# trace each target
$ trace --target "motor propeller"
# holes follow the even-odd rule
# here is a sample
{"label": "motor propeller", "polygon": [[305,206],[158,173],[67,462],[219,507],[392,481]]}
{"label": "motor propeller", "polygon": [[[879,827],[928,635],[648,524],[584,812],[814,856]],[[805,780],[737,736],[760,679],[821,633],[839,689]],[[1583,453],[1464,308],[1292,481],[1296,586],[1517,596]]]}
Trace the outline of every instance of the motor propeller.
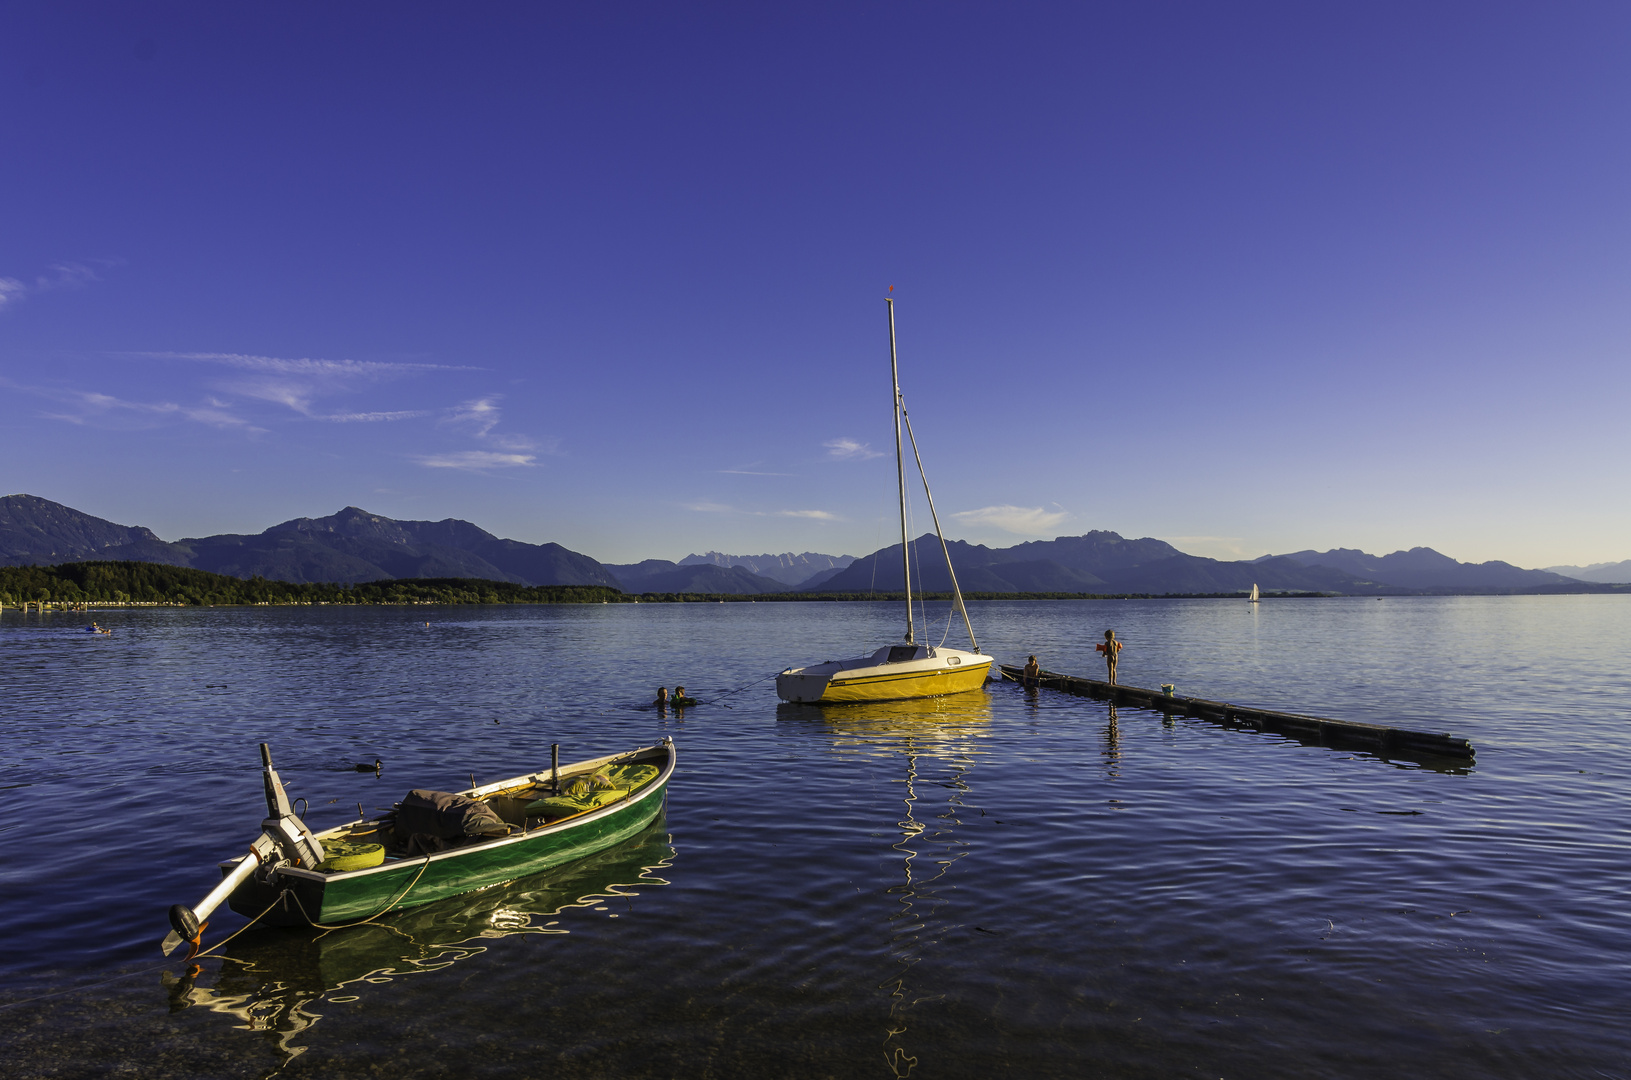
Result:
{"label": "motor propeller", "polygon": [[260,749],[263,766],[263,779],[268,815],[262,823],[263,832],[250,846],[249,853],[194,907],[177,904],[168,909],[172,930],[160,945],[166,957],[184,942],[190,945],[188,960],[197,953],[209,915],[243,883],[259,871],[264,879],[283,864],[314,868],[324,860],[324,849],[313,833],[293,811],[291,803],[273,766],[268,743],[261,743]]}

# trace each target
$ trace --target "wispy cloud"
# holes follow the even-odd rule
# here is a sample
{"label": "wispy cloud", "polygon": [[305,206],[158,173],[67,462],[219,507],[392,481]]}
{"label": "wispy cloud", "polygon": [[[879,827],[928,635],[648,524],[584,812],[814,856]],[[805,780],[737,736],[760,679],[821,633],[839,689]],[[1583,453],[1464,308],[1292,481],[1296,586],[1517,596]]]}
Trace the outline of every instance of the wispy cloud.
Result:
{"label": "wispy cloud", "polygon": [[984,526],[993,527],[1018,535],[1043,535],[1068,517],[1068,513],[1061,511],[1049,511],[1040,507],[1028,508],[1003,504],[951,514],[952,518],[967,526]]}
{"label": "wispy cloud", "polygon": [[[0,312],[15,305],[28,295],[81,287],[90,282],[101,280],[93,267],[83,262],[63,262],[50,265],[48,273],[37,275],[30,283],[14,277],[0,278]],[[113,259],[90,260],[103,268],[118,265],[121,260]]]}
{"label": "wispy cloud", "polygon": [[175,359],[219,364],[243,370],[270,374],[343,379],[368,379],[386,377],[422,371],[480,370],[473,367],[412,362],[335,360],[316,358],[287,358],[252,354],[209,352],[143,352],[122,354],[158,359]]}
{"label": "wispy cloud", "polygon": [[215,389],[235,396],[281,405],[309,420],[349,422],[357,418],[406,419],[407,412],[317,412],[316,403],[319,398],[353,392],[361,385],[423,372],[472,369],[453,366],[413,362],[336,360],[307,357],[280,357],[242,353],[212,352],[148,352],[123,355],[211,364],[234,369],[244,375],[216,383]]}
{"label": "wispy cloud", "polygon": [[[171,402],[145,402],[123,399],[103,393],[46,388],[22,388],[67,407],[64,411],[45,412],[44,417],[83,426],[108,424],[145,426],[164,418],[183,419],[223,429],[237,429],[259,433],[265,431],[230,411],[223,403],[210,401],[200,406],[186,406]],[[142,424],[142,418],[149,418],[149,424]]]}
{"label": "wispy cloud", "polygon": [[786,509],[782,510],[752,510],[710,501],[700,501],[686,504],[684,508],[693,512],[742,515],[747,516],[765,516],[788,517],[827,521],[843,520],[840,516],[821,510]]}
{"label": "wispy cloud", "polygon": [[316,419],[341,423],[364,422],[386,422],[420,418],[430,415],[430,411],[420,410],[405,410],[399,411],[365,412],[327,414]]}
{"label": "wispy cloud", "polygon": [[823,445],[827,449],[829,458],[844,460],[861,460],[882,456],[881,452],[873,449],[869,444],[845,437],[827,440]]}
{"label": "wispy cloud", "polygon": [[465,367],[416,362],[335,360],[309,357],[280,357],[248,353],[148,351],[111,354],[117,356],[198,363],[227,368],[240,374],[211,381],[214,391],[233,397],[279,405],[310,421],[351,422],[362,420],[395,420],[430,415],[422,410],[380,410],[320,411],[316,403],[323,398],[356,392],[362,385],[430,371],[475,370]]}
{"label": "wispy cloud", "polygon": [[478,472],[486,472],[497,468],[530,467],[536,463],[536,455],[473,450],[468,450],[417,456],[413,459],[427,468],[444,468]]}
{"label": "wispy cloud", "polygon": [[497,403],[501,399],[497,396],[490,396],[464,402],[450,410],[449,414],[442,422],[449,425],[462,426],[471,430],[476,437],[486,437],[501,420],[501,413]]}
{"label": "wispy cloud", "polygon": [[439,426],[457,431],[477,441],[485,448],[416,456],[413,460],[428,468],[451,468],[482,472],[498,468],[536,466],[538,455],[557,453],[559,439],[538,440],[527,436],[494,431],[503,418],[499,407],[500,395],[490,395],[466,401],[447,410],[438,422]]}
{"label": "wispy cloud", "polygon": [[741,469],[723,469],[714,471],[720,474],[773,477],[790,477],[797,474],[780,472],[760,471]]}

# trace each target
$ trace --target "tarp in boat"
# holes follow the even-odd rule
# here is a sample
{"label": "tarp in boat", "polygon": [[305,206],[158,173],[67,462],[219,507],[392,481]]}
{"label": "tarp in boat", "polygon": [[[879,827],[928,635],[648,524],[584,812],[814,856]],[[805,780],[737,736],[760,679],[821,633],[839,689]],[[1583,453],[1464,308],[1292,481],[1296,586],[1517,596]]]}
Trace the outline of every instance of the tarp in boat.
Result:
{"label": "tarp in boat", "polygon": [[395,826],[398,836],[405,839],[415,835],[424,835],[444,839],[458,839],[475,836],[496,836],[508,834],[509,827],[489,805],[469,796],[415,788],[397,805],[395,816]]}

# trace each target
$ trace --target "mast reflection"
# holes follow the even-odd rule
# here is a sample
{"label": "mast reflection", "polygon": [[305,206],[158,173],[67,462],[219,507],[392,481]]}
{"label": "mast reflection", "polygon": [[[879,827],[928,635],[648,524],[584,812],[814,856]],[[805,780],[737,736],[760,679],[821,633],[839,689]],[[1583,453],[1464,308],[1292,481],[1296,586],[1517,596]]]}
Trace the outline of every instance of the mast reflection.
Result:
{"label": "mast reflection", "polygon": [[896,903],[888,918],[889,952],[897,968],[879,987],[889,997],[883,1056],[890,1076],[908,1077],[919,1062],[905,1045],[911,1009],[928,998],[912,996],[907,980],[928,947],[938,943],[946,928],[937,924],[938,912],[950,901],[940,893],[952,868],[971,848],[953,833],[965,814],[981,813],[966,801],[973,793],[968,777],[983,751],[978,742],[988,737],[992,716],[989,695],[981,691],[942,698],[839,706],[783,705],[778,711],[778,720],[817,724],[838,751],[899,758],[903,816],[894,824],[899,835],[889,846],[900,855],[900,880],[885,891]]}

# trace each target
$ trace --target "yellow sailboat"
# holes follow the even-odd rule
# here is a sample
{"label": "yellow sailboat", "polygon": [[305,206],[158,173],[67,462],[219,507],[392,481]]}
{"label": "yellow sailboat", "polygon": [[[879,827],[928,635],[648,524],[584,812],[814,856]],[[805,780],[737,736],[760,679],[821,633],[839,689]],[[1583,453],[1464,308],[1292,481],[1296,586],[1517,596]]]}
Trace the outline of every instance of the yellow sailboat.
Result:
{"label": "yellow sailboat", "polygon": [[[899,386],[892,298],[887,298],[893,398],[907,621],[904,643],[886,645],[863,657],[786,669],[776,679],[778,697],[787,702],[831,704],[888,701],[939,696],[973,690],[983,685],[994,659],[981,653],[957,582]],[[918,643],[913,613],[910,547],[907,534],[906,495],[902,433],[902,423],[912,446],[950,577],[954,609],[961,614],[972,650],[964,650]]]}

